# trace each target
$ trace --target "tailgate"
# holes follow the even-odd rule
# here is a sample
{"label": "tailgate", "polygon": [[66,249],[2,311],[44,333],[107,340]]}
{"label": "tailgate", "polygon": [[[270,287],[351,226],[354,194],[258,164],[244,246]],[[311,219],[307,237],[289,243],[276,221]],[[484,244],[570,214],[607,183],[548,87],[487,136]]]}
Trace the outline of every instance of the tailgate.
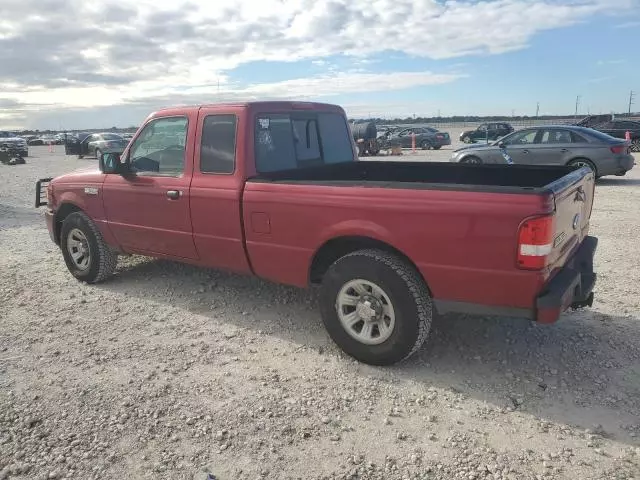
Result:
{"label": "tailgate", "polygon": [[548,264],[551,270],[562,267],[570,256],[575,252],[584,239],[588,235],[590,218],[594,196],[595,182],[594,172],[587,168],[582,168],[567,175],[549,186],[553,189],[555,208],[555,216],[554,235],[551,254],[548,259]]}

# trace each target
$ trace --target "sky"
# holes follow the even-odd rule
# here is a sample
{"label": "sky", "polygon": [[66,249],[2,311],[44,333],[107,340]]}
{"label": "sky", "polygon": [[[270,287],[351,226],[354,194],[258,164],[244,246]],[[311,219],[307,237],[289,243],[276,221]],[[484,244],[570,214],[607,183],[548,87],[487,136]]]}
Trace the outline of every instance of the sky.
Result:
{"label": "sky", "polygon": [[153,110],[174,105],[265,99],[302,99],[341,104],[351,117],[384,117],[474,115],[535,115],[538,102],[540,114],[573,114],[579,96],[579,114],[627,112],[630,90],[638,92],[633,110],[640,111],[640,65],[636,59],[640,38],[640,0],[236,0],[232,2],[214,0],[0,0],[0,129],[68,129],[124,127],[137,125]]}

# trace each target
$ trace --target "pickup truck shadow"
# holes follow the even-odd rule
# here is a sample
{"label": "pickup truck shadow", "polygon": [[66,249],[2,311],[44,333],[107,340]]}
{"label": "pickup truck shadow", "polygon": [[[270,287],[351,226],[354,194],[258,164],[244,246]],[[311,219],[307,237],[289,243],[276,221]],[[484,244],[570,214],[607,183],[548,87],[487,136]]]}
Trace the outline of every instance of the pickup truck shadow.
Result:
{"label": "pickup truck shadow", "polygon": [[[551,326],[539,326],[526,320],[483,317],[435,316],[431,336],[422,350],[404,363],[386,368],[358,365],[358,374],[370,376],[393,386],[399,379],[452,390],[487,404],[496,411],[515,410],[554,422],[586,428],[601,425],[605,433],[625,443],[639,444],[629,433],[640,434],[640,354],[631,331],[634,319],[600,314],[596,309],[566,313],[559,323]],[[303,349],[321,351],[347,358],[328,338],[317,311],[316,293],[277,285],[255,279],[163,261],[133,258],[120,267],[113,281],[99,285],[103,289],[166,304],[240,328],[264,332],[297,344]]]}
{"label": "pickup truck shadow", "polygon": [[0,230],[4,229],[26,227],[26,226],[41,225],[44,223],[42,212],[36,210],[32,207],[24,207],[2,204],[0,204]]}

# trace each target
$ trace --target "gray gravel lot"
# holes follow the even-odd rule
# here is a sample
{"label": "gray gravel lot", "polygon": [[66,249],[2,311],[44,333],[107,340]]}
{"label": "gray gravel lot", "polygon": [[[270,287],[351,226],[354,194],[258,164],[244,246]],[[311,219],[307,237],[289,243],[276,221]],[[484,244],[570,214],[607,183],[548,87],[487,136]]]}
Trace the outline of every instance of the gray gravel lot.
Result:
{"label": "gray gravel lot", "polygon": [[[113,280],[97,286],[82,285],[71,277],[57,248],[49,240],[41,213],[33,208],[34,180],[96,163],[95,159],[76,160],[34,146],[26,165],[0,168],[0,479],[206,479],[209,473],[220,479],[640,479],[640,216],[640,167],[623,178],[605,178],[598,183],[591,230],[601,240],[595,263],[599,276],[593,309],[567,313],[557,325],[541,327],[522,320],[450,316],[438,318],[426,346],[408,362],[387,369],[361,365],[346,357],[329,341],[317,312],[315,293],[275,285],[255,279],[138,257],[122,258]],[[447,160],[452,148],[411,156],[415,160]]]}

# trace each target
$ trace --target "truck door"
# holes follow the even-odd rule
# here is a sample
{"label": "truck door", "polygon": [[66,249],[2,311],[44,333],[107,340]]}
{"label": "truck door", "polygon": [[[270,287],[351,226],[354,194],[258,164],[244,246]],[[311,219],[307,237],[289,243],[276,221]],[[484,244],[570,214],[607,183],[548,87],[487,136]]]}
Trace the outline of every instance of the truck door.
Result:
{"label": "truck door", "polygon": [[196,122],[185,116],[160,117],[150,120],[124,155],[130,165],[131,173],[123,175],[107,175],[103,187],[104,205],[109,226],[120,245],[126,250],[136,253],[165,255],[177,258],[198,259],[193,239],[189,201],[193,153],[193,143],[186,140],[195,136]]}

